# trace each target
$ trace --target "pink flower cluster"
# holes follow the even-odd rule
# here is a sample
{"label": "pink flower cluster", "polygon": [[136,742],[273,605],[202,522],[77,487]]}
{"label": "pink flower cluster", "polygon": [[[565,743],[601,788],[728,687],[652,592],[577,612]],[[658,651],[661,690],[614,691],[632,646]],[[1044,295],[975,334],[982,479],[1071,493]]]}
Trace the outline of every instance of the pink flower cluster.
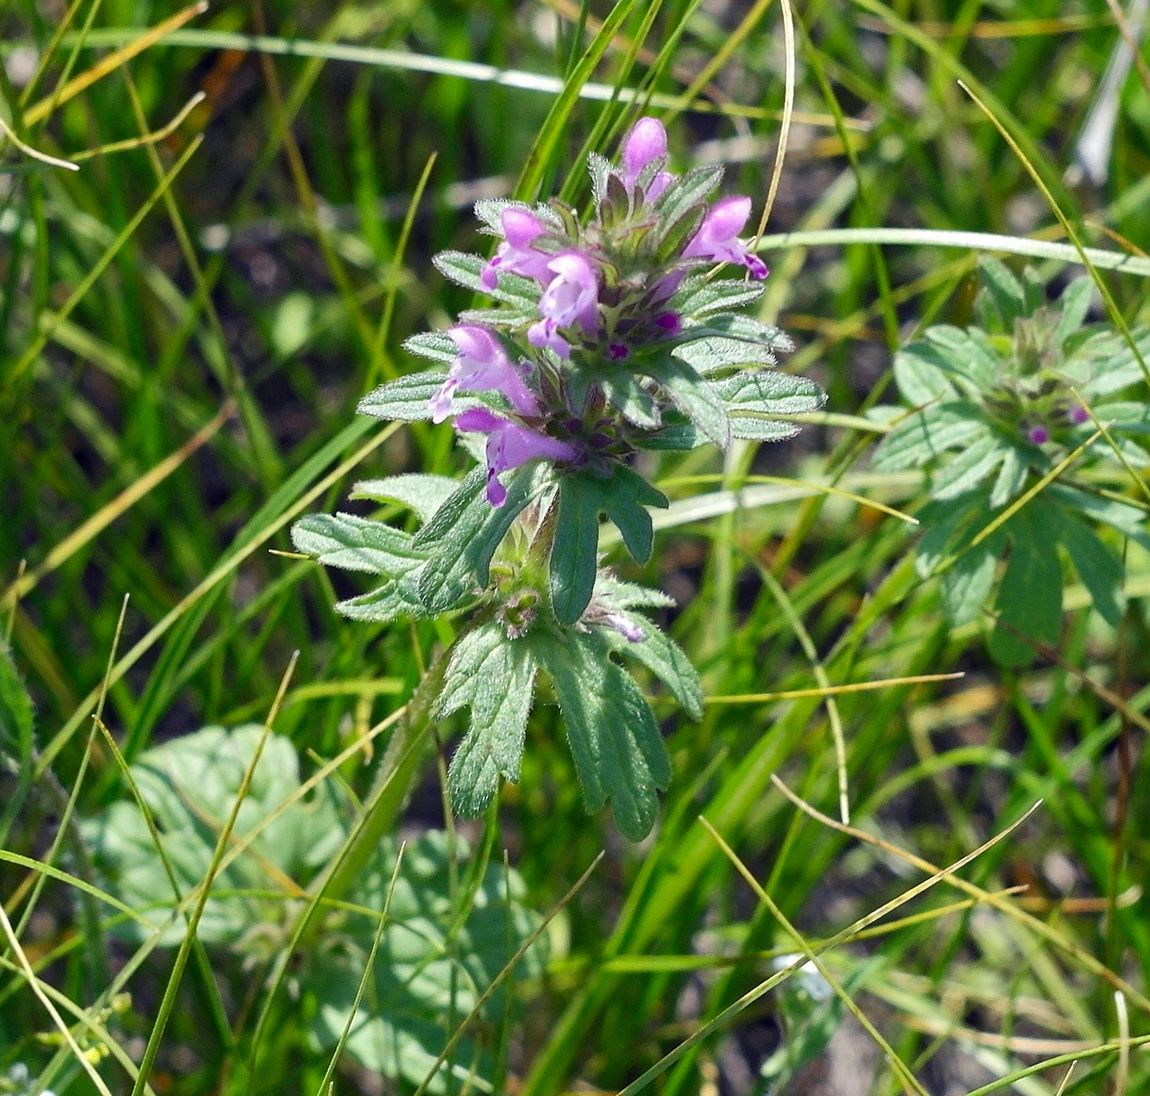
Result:
{"label": "pink flower cluster", "polygon": [[[498,507],[507,495],[497,475],[531,460],[579,461],[583,455],[568,426],[582,409],[543,400],[540,378],[545,374],[622,362],[640,345],[679,335],[683,318],[665,305],[690,271],[711,262],[743,263],[755,279],[764,279],[768,270],[739,237],[751,214],[749,197],[723,197],[702,211],[696,230],[678,254],[660,262],[622,291],[607,271],[618,272],[618,254],[661,217],[660,199],[677,182],[667,169],[667,134],[654,118],[641,118],[623,140],[620,166],[610,169],[623,188],[628,206],[619,219],[623,227],[614,232],[594,224],[574,239],[566,235],[560,219],[521,205],[508,205],[498,214],[502,241],[479,275],[480,285],[495,291],[503,274],[513,274],[538,284],[537,318],[523,330],[527,346],[478,324],[462,324],[447,331],[457,350],[446,381],[430,400],[433,421],[440,422],[451,415],[455,390],[502,393],[510,406],[507,415],[480,408],[464,411],[454,419],[458,430],[487,434],[488,500]],[[561,383],[546,387],[552,393],[564,389]],[[516,362],[508,352],[524,351]]]}

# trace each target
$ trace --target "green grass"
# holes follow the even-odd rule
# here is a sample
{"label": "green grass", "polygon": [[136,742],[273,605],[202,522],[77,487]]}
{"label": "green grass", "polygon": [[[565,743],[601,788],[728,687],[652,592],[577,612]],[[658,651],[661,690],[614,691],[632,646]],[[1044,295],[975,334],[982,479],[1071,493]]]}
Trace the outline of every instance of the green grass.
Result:
{"label": "green grass", "polygon": [[[672,500],[647,569],[618,565],[679,599],[669,628],[701,671],[710,702],[697,726],[658,699],[677,773],[653,838],[631,848],[604,817],[587,817],[554,711],[533,715],[522,781],[470,835],[497,865],[506,847],[539,916],[557,905],[548,975],[515,986],[517,1004],[491,1034],[507,1092],[733,1092],[783,1014],[824,1067],[859,1054],[854,1092],[1140,1093],[1150,1086],[1150,977],[1147,557],[1129,548],[1125,622],[1112,631],[1070,590],[1060,646],[1023,671],[1002,671],[986,653],[988,621],[949,630],[934,581],[916,577],[907,521],[824,488],[839,488],[912,515],[924,496],[919,476],[869,471],[877,431],[858,416],[894,395],[891,350],[931,322],[968,323],[976,255],[1025,256],[1055,279],[1090,263],[1115,324],[1150,323],[1150,77],[1137,63],[1124,83],[1105,182],[1067,181],[1079,137],[1120,34],[1106,5],[1039,2],[1008,24],[992,4],[815,3],[795,7],[796,79],[790,143],[762,249],[772,269],[762,310],[800,343],[787,367],[817,377],[831,401],[792,444],[695,452],[651,469]],[[666,120],[679,165],[705,150],[729,161],[728,188],[766,199],[785,98],[784,22],[776,5],[741,5],[721,16],[685,0],[652,4],[368,3],[219,5],[154,41],[142,35],[178,10],[174,4],[79,0],[62,23],[33,0],[12,0],[0,14],[0,115],[27,147],[81,164],[70,172],[0,143],[0,619],[36,709],[34,747],[4,728],[0,1073],[22,1062],[54,1092],[318,1092],[333,1058],[312,1050],[288,989],[293,957],[281,948],[247,968],[226,948],[125,946],[75,823],[130,794],[123,768],[150,747],[204,726],[274,718],[321,780],[366,798],[394,717],[452,633],[449,623],[382,629],[337,618],[331,604],[357,587],[287,553],[293,517],[339,508],[356,479],[415,469],[455,475],[466,465],[445,428],[390,428],[354,415],[355,402],[377,382],[415,367],[399,346],[410,333],[445,326],[470,300],[433,271],[429,256],[445,247],[484,248],[468,206],[483,194],[586,198],[581,152],[612,148],[641,103]],[[835,1010],[796,995],[792,955],[816,955],[826,978],[881,1037],[882,1048],[852,1020],[828,1051]],[[441,824],[441,765],[430,766],[401,834]],[[367,1090],[347,1057],[334,1090]],[[1144,501],[1146,480],[1122,474],[1113,488]],[[175,131],[145,142],[204,90]],[[853,829],[835,825],[844,778]],[[606,855],[574,896],[563,897],[605,848]],[[440,757],[449,757],[456,725],[440,728]]]}

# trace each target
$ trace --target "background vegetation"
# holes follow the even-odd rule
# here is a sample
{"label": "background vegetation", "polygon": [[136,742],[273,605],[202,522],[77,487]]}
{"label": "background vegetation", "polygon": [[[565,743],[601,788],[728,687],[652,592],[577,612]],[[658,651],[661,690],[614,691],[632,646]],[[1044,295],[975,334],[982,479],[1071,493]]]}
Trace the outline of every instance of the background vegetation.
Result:
{"label": "background vegetation", "polygon": [[[977,254],[1032,255],[1055,293],[1080,269],[1067,229],[1088,246],[1140,256],[1150,222],[1150,76],[1142,55],[1113,86],[1105,76],[1139,28],[1102,1],[795,4],[792,52],[777,3],[542,2],[226,3],[202,12],[155,0],[7,0],[0,16],[0,276],[0,607],[14,662],[36,707],[33,733],[16,679],[4,676],[0,1064],[13,1088],[129,1092],[320,1092],[336,1054],[309,1041],[307,1011],[264,989],[281,952],[242,960],[226,947],[144,949],[112,934],[81,825],[129,794],[123,769],[148,749],[206,726],[273,721],[300,753],[304,775],[359,742],[326,780],[362,795],[392,714],[407,700],[448,624],[385,630],[336,618],[330,605],[358,587],[290,554],[287,525],[302,512],[335,510],[356,479],[414,468],[451,474],[465,464],[443,428],[388,429],[353,412],[371,386],[414,367],[399,347],[408,334],[445,325],[469,301],[431,268],[433,251],[481,248],[469,204],[485,195],[584,197],[583,153],[613,147],[634,113],[627,87],[668,125],[677,162],[728,160],[730,189],[766,198],[785,114],[791,128],[762,253],[772,269],[760,314],[797,338],[788,368],[815,376],[831,394],[826,410],[791,444],[699,452],[652,470],[672,500],[643,579],[677,598],[666,623],[701,671],[709,698],[701,725],[660,701],[677,774],[654,838],[632,848],[605,817],[587,817],[552,711],[534,716],[523,778],[470,837],[522,877],[525,905],[550,921],[550,962],[514,986],[521,1008],[492,1023],[502,1091],[720,1092],[1138,1093],[1150,1084],[1150,942],[1147,732],[1150,565],[1136,544],[1125,547],[1126,612],[1118,629],[1101,622],[1080,586],[1067,590],[1059,640],[1021,669],[1004,670],[986,653],[990,614],[953,629],[940,611],[939,581],[915,573],[913,513],[926,497],[921,473],[871,470],[881,428],[863,412],[896,399],[892,351],[931,322],[970,323]],[[1100,276],[1127,323],[1150,321],[1146,257]],[[412,801],[398,837],[443,824],[440,765]],[[344,1056],[337,1091],[407,1091]],[[781,978],[776,961],[830,941],[819,973]],[[853,832],[803,810],[772,778],[835,819],[844,782]],[[938,873],[1024,819],[953,876]],[[1146,504],[1133,472],[1110,487]],[[795,61],[793,114],[785,112],[789,57]],[[76,1033],[65,1041],[44,999]],[[72,172],[28,150],[77,162]]]}

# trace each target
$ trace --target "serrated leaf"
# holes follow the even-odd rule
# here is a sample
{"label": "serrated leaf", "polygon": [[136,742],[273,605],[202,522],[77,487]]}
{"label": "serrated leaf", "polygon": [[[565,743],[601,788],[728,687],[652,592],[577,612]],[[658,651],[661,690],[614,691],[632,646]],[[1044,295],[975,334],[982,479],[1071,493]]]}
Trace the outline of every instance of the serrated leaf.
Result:
{"label": "serrated leaf", "polygon": [[337,602],[334,607],[337,612],[348,618],[367,622],[384,623],[401,618],[422,619],[430,614],[418,594],[418,572],[388,580],[370,592]]}
{"label": "serrated leaf", "polygon": [[928,502],[917,513],[923,533],[917,548],[916,571],[924,579],[933,576],[942,562],[961,548],[978,529],[964,530],[963,526],[977,515],[989,517],[989,508],[985,495],[972,494],[950,502]]}
{"label": "serrated leaf", "polygon": [[703,277],[686,280],[668,302],[668,307],[682,315],[685,320],[700,320],[715,313],[722,314],[749,304],[760,298],[765,290],[765,284],[759,281],[726,279],[708,280]]}
{"label": "serrated leaf", "polygon": [[796,424],[774,421],[769,416],[783,414],[798,414],[818,410],[827,396],[813,381],[773,371],[743,372],[714,383],[715,389],[728,406],[733,436],[747,440],[778,440],[792,436],[799,430]]}
{"label": "serrated leaf", "polygon": [[987,428],[976,405],[965,402],[956,402],[929,405],[897,422],[875,450],[873,460],[875,469],[894,471],[913,468],[923,469],[941,457],[950,449],[970,445],[975,438],[987,435]]}
{"label": "serrated leaf", "polygon": [[465,818],[481,815],[499,789],[500,778],[518,782],[524,745],[526,725],[533,698],[535,669],[527,642],[508,638],[499,624],[490,623],[464,635],[455,645],[445,673],[443,690],[437,701],[435,718],[442,718],[464,706],[470,706],[470,727],[452,758],[447,779],[454,811]]}
{"label": "serrated leaf", "polygon": [[954,498],[977,487],[1003,459],[1008,447],[997,437],[989,433],[983,433],[972,441],[968,447],[939,469],[932,481],[931,496],[941,501]]}
{"label": "serrated leaf", "polygon": [[427,522],[457,489],[458,482],[446,476],[416,473],[411,473],[372,480],[361,481],[355,484],[349,497],[353,499],[368,499],[379,502],[399,502],[413,510],[422,522]]}
{"label": "serrated leaf", "polygon": [[542,288],[533,280],[508,272],[501,271],[495,288],[488,288],[481,280],[481,273],[487,264],[487,260],[477,255],[454,251],[444,251],[433,257],[433,264],[443,275],[458,284],[489,297],[519,308],[536,307]]}
{"label": "serrated leaf", "polygon": [[389,421],[419,421],[431,418],[430,400],[447,379],[447,373],[440,371],[427,371],[400,377],[376,389],[361,400],[357,408],[358,413]]}
{"label": "serrated leaf", "polygon": [[[628,372],[615,371],[595,378],[594,382],[607,400],[629,422],[643,430],[655,430],[661,425],[662,417],[657,403],[652,395],[640,386],[638,377]],[[580,405],[585,392],[580,392],[574,384],[571,389],[573,403]]]}
{"label": "serrated leaf", "polygon": [[332,515],[309,515],[297,521],[291,529],[292,540],[298,551],[316,557],[322,564],[346,570],[385,575],[403,574],[421,565],[427,557],[426,553],[416,548],[410,535],[380,522],[344,513]]}
{"label": "serrated leaf", "polygon": [[724,172],[723,164],[706,164],[695,167],[679,176],[670,183],[655,203],[655,211],[658,217],[659,227],[653,235],[652,244],[659,249],[665,249],[670,246],[676,249],[703,216],[703,206],[708,196],[721,182]]}
{"label": "serrated leaf", "polygon": [[620,608],[613,610],[633,628],[642,633],[644,638],[636,641],[629,640],[616,629],[604,626],[599,633],[614,651],[643,665],[664,683],[692,720],[702,720],[704,696],[697,672],[681,648],[646,617]]}
{"label": "serrated leaf", "polygon": [[597,811],[610,801],[619,830],[635,842],[649,834],[658,810],[658,790],[667,788],[671,774],[669,756],[650,709],[630,677],[610,659],[606,644],[594,634],[568,633],[566,643],[550,636],[532,637],[539,661],[551,678],[567,730],[568,739],[588,811]]}
{"label": "serrated leaf", "polygon": [[659,383],[675,405],[705,437],[724,448],[730,443],[731,427],[724,403],[716,391],[687,364],[668,354],[659,360],[643,362],[643,371]]}

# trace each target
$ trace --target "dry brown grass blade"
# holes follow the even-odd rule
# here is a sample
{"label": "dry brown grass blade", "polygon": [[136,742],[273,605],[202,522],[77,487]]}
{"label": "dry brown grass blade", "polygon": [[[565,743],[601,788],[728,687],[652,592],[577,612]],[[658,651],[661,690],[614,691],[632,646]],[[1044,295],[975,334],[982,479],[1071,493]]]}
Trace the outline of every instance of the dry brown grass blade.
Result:
{"label": "dry brown grass blade", "polygon": [[154,45],[166,36],[208,10],[208,2],[200,0],[144,32],[137,38],[103,58],[90,68],[74,77],[24,112],[23,120],[25,125],[32,126],[44,120],[57,108]]}

